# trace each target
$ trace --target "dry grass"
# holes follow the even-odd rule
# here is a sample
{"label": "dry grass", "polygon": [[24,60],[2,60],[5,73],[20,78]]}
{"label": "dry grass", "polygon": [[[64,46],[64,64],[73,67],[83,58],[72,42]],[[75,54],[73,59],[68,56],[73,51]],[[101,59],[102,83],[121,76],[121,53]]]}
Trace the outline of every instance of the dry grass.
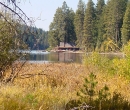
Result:
{"label": "dry grass", "polygon": [[20,72],[18,78],[16,78],[13,84],[7,85],[2,85],[0,88],[0,93],[2,97],[0,97],[0,104],[3,104],[0,106],[0,110],[30,110],[28,109],[35,110],[64,110],[66,104],[69,100],[78,98],[77,97],[75,92],[79,91],[82,86],[84,82],[84,78],[87,77],[90,72],[92,72],[97,75],[97,79],[98,83],[97,89],[103,88],[102,87],[106,84],[107,84],[112,94],[115,91],[120,92],[126,99],[130,99],[130,93],[129,95],[130,87],[130,82],[124,77],[120,75],[114,74],[116,75],[109,75],[103,71],[100,71],[95,67],[90,66],[90,67],[80,64],[72,64],[74,63],[68,64],[63,63],[45,64],[31,64],[27,63]]}

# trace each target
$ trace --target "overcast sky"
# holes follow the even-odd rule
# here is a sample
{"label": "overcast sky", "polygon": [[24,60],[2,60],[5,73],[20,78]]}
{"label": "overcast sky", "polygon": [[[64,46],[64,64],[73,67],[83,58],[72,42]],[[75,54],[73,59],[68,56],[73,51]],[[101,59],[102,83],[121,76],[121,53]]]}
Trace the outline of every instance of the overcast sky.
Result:
{"label": "overcast sky", "polygon": [[[75,11],[76,11],[79,0],[22,0],[24,1],[20,0],[23,2],[20,5],[19,3],[19,7],[26,13],[28,17],[32,17],[34,18],[36,27],[41,28],[44,30],[48,31],[49,30],[49,26],[50,24],[53,20],[53,18],[57,8],[62,6],[63,2],[66,1],[67,5]],[[93,0],[93,1],[96,5],[97,0]],[[87,0],[82,0],[85,1],[85,4],[89,1]]]}

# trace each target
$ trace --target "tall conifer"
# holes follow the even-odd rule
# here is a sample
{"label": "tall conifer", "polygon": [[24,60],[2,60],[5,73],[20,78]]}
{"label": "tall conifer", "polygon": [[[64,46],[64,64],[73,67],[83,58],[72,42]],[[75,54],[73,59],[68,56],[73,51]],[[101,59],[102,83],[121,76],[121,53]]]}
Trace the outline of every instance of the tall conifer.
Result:
{"label": "tall conifer", "polygon": [[[106,42],[112,41],[113,43],[114,45],[115,43],[115,47],[113,48],[114,50],[117,49],[117,45],[119,48],[121,45],[121,28],[123,23],[123,19],[126,8],[126,5],[128,0],[109,0],[106,7],[105,14],[105,36],[106,40],[109,40]],[[111,42],[110,46],[112,44]],[[107,45],[109,45],[108,43]],[[111,49],[112,51],[112,48]]]}
{"label": "tall conifer", "polygon": [[60,44],[60,42],[70,43],[71,42],[75,43],[76,37],[74,29],[74,18],[75,14],[73,10],[68,7],[66,2],[63,2],[63,3],[62,7],[57,9],[55,14],[54,17],[53,21],[50,25],[49,34],[49,42],[52,47],[56,46]]}
{"label": "tall conifer", "polygon": [[84,23],[83,30],[84,35],[83,42],[84,47],[85,51],[93,51],[95,48],[95,43],[96,45],[95,38],[95,29],[94,31],[95,23],[95,13],[94,4],[92,0],[89,0],[87,4],[86,10],[85,13]]}
{"label": "tall conifer", "polygon": [[104,19],[103,12],[105,4],[104,0],[99,0],[97,1],[96,12],[96,20],[97,34],[97,49],[99,50],[103,41],[104,29],[104,22],[103,24]]}
{"label": "tall conifer", "polygon": [[78,47],[79,45],[80,49],[83,45],[82,46],[83,36],[83,27],[84,17],[85,7],[85,3],[81,0],[79,0],[78,6],[78,10],[77,8],[74,20],[75,31],[77,39],[76,43]]}
{"label": "tall conifer", "polygon": [[54,16],[53,22],[51,22],[49,29],[49,43],[51,47],[54,47],[58,45],[60,41],[63,41],[64,40],[64,36],[63,35],[61,30],[60,32],[61,28],[60,28],[62,25],[62,20],[63,22],[62,17],[62,9],[60,8],[59,7],[56,11],[55,15]]}
{"label": "tall conifer", "polygon": [[123,22],[122,31],[122,42],[124,46],[130,39],[130,2],[129,0],[127,7],[124,18]]}

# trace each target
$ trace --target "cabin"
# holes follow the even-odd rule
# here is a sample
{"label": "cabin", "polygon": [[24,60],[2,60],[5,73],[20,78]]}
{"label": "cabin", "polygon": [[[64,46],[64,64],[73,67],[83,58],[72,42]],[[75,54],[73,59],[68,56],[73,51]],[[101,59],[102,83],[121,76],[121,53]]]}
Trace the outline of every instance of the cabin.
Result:
{"label": "cabin", "polygon": [[55,48],[56,51],[78,51],[80,49],[77,47],[72,43],[68,43],[60,42],[60,45]]}

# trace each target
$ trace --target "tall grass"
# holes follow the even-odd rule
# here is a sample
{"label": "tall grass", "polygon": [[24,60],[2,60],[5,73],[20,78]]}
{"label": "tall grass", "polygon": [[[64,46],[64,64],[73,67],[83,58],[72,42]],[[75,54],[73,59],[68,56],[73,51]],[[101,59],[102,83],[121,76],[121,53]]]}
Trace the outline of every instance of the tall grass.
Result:
{"label": "tall grass", "polygon": [[0,110],[64,110],[65,108],[67,103],[72,100],[78,100],[77,92],[82,88],[83,88],[84,83],[84,79],[88,77],[90,73],[94,73],[96,75],[96,79],[98,83],[96,87],[96,91],[97,91],[101,90],[106,84],[109,88],[109,92],[112,93],[116,92],[121,94],[122,98],[127,100],[130,101],[130,93],[129,95],[130,87],[130,81],[129,76],[130,78],[129,71],[130,73],[129,59],[116,59],[110,60],[106,58],[102,57],[97,53],[93,53],[92,55],[84,59],[83,64],[73,64],[75,63],[66,64],[62,63],[58,64],[59,63],[51,64],[31,64],[27,63],[20,72],[18,76],[14,81],[13,83],[4,85],[0,84]]}

